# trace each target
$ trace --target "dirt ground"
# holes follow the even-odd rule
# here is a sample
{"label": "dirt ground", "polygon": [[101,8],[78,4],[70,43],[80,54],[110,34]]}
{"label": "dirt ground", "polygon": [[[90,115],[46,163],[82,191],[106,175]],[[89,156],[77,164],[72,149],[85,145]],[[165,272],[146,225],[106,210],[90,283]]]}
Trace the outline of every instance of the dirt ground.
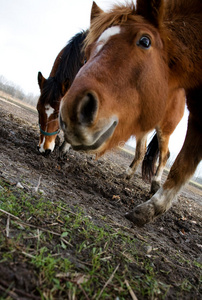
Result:
{"label": "dirt ground", "polygon": [[[38,142],[38,118],[36,112],[23,108],[17,104],[13,104],[0,100],[0,176],[12,183],[23,183],[24,188],[36,187],[40,183],[39,187],[48,197],[61,199],[71,205],[80,205],[88,213],[106,216],[106,220],[112,221],[128,228],[133,232],[134,236],[147,236],[150,246],[162,249],[165,255],[175,252],[183,253],[184,257],[202,264],[202,224],[201,219],[202,205],[202,190],[189,184],[184,187],[177,200],[169,211],[152,223],[140,228],[136,227],[125,218],[124,214],[143,202],[150,198],[149,185],[143,182],[139,173],[130,181],[123,180],[123,173],[132,160],[132,156],[120,150],[115,150],[96,161],[92,156],[70,150],[66,158],[60,157],[58,148],[47,158],[39,154],[36,147]],[[177,261],[172,273],[168,272],[167,282],[174,285],[183,278],[187,278],[193,285],[199,286],[199,271],[192,266],[183,269]],[[16,268],[16,272],[21,272],[21,276],[26,276],[26,270],[21,265],[20,269]],[[162,257],[156,260],[156,265],[160,267],[163,262]],[[191,299],[200,299],[198,293]]]}

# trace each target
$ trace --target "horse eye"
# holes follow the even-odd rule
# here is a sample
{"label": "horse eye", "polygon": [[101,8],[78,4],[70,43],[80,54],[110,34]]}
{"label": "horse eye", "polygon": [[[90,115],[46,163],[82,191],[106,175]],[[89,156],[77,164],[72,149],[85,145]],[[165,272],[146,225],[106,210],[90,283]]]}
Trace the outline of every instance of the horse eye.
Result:
{"label": "horse eye", "polygon": [[137,45],[145,49],[149,49],[151,45],[151,40],[146,36],[142,36],[137,43]]}

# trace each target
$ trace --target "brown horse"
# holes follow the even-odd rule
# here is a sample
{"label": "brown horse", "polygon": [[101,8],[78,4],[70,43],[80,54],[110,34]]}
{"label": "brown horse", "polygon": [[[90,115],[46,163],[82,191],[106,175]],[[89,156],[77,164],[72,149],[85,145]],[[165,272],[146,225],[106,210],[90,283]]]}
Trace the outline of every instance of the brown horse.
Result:
{"label": "brown horse", "polygon": [[[81,32],[76,34],[60,52],[57,56],[55,60],[50,74],[48,79],[45,79],[39,71],[38,75],[38,82],[40,89],[41,93],[37,104],[37,108],[39,117],[39,122],[40,134],[39,143],[37,147],[40,153],[47,155],[54,150],[55,144],[55,140],[59,130],[59,126],[58,117],[60,101],[71,85],[79,69],[83,66],[84,62],[83,42],[86,36],[86,32]],[[68,144],[63,142],[62,151],[64,153],[68,148]]]}
{"label": "brown horse", "polygon": [[[185,90],[189,115],[187,132],[184,144],[172,167],[165,183],[153,196],[150,200],[138,206],[125,216],[139,226],[149,222],[169,209],[177,193],[194,172],[202,157],[202,27],[202,0],[137,0],[137,4],[116,5],[111,11],[104,12],[94,3],[92,8],[90,29],[85,42],[87,62],[77,75],[68,93],[64,96],[60,110],[60,124],[66,138],[71,144],[74,149],[89,151],[93,151],[101,155],[107,150],[134,135],[138,138],[148,131],[158,127],[165,114],[171,99],[180,88]],[[167,116],[168,123],[172,116]]]}
{"label": "brown horse", "polygon": [[[167,108],[163,118],[156,128],[156,133],[153,137],[147,148],[147,151],[145,155],[147,138],[148,133],[143,133],[143,135],[139,137],[136,142],[136,147],[135,156],[130,166],[126,171],[126,179],[130,179],[136,171],[141,161],[142,161],[142,176],[145,181],[151,182],[151,187],[150,192],[155,194],[160,187],[161,179],[163,172],[165,166],[170,154],[168,146],[170,137],[171,135],[182,118],[184,114],[185,104],[185,96],[184,89],[180,89],[173,92],[173,97],[169,99],[170,101],[167,106]],[[155,165],[158,157],[159,159],[157,168],[155,172]]]}

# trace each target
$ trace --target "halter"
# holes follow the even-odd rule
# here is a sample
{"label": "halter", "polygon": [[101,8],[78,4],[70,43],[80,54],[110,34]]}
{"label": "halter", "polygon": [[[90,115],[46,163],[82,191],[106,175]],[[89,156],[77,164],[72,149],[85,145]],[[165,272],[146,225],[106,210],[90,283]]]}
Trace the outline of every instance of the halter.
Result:
{"label": "halter", "polygon": [[59,129],[56,131],[50,133],[42,130],[41,126],[39,123],[39,128],[41,133],[46,136],[51,136],[55,135],[59,133]]}

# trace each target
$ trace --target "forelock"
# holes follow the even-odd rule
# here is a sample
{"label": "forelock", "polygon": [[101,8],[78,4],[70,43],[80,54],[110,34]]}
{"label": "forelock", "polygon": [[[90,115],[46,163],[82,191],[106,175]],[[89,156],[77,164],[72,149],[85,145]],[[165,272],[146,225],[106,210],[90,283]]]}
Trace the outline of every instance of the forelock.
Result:
{"label": "forelock", "polygon": [[84,48],[89,47],[87,46],[95,42],[106,29],[112,26],[118,25],[122,25],[134,16],[136,12],[135,5],[133,1],[130,2],[126,2],[125,4],[117,4],[113,6],[113,8],[106,12],[102,12],[99,16],[94,18],[91,23],[90,29],[85,40],[84,44]]}

